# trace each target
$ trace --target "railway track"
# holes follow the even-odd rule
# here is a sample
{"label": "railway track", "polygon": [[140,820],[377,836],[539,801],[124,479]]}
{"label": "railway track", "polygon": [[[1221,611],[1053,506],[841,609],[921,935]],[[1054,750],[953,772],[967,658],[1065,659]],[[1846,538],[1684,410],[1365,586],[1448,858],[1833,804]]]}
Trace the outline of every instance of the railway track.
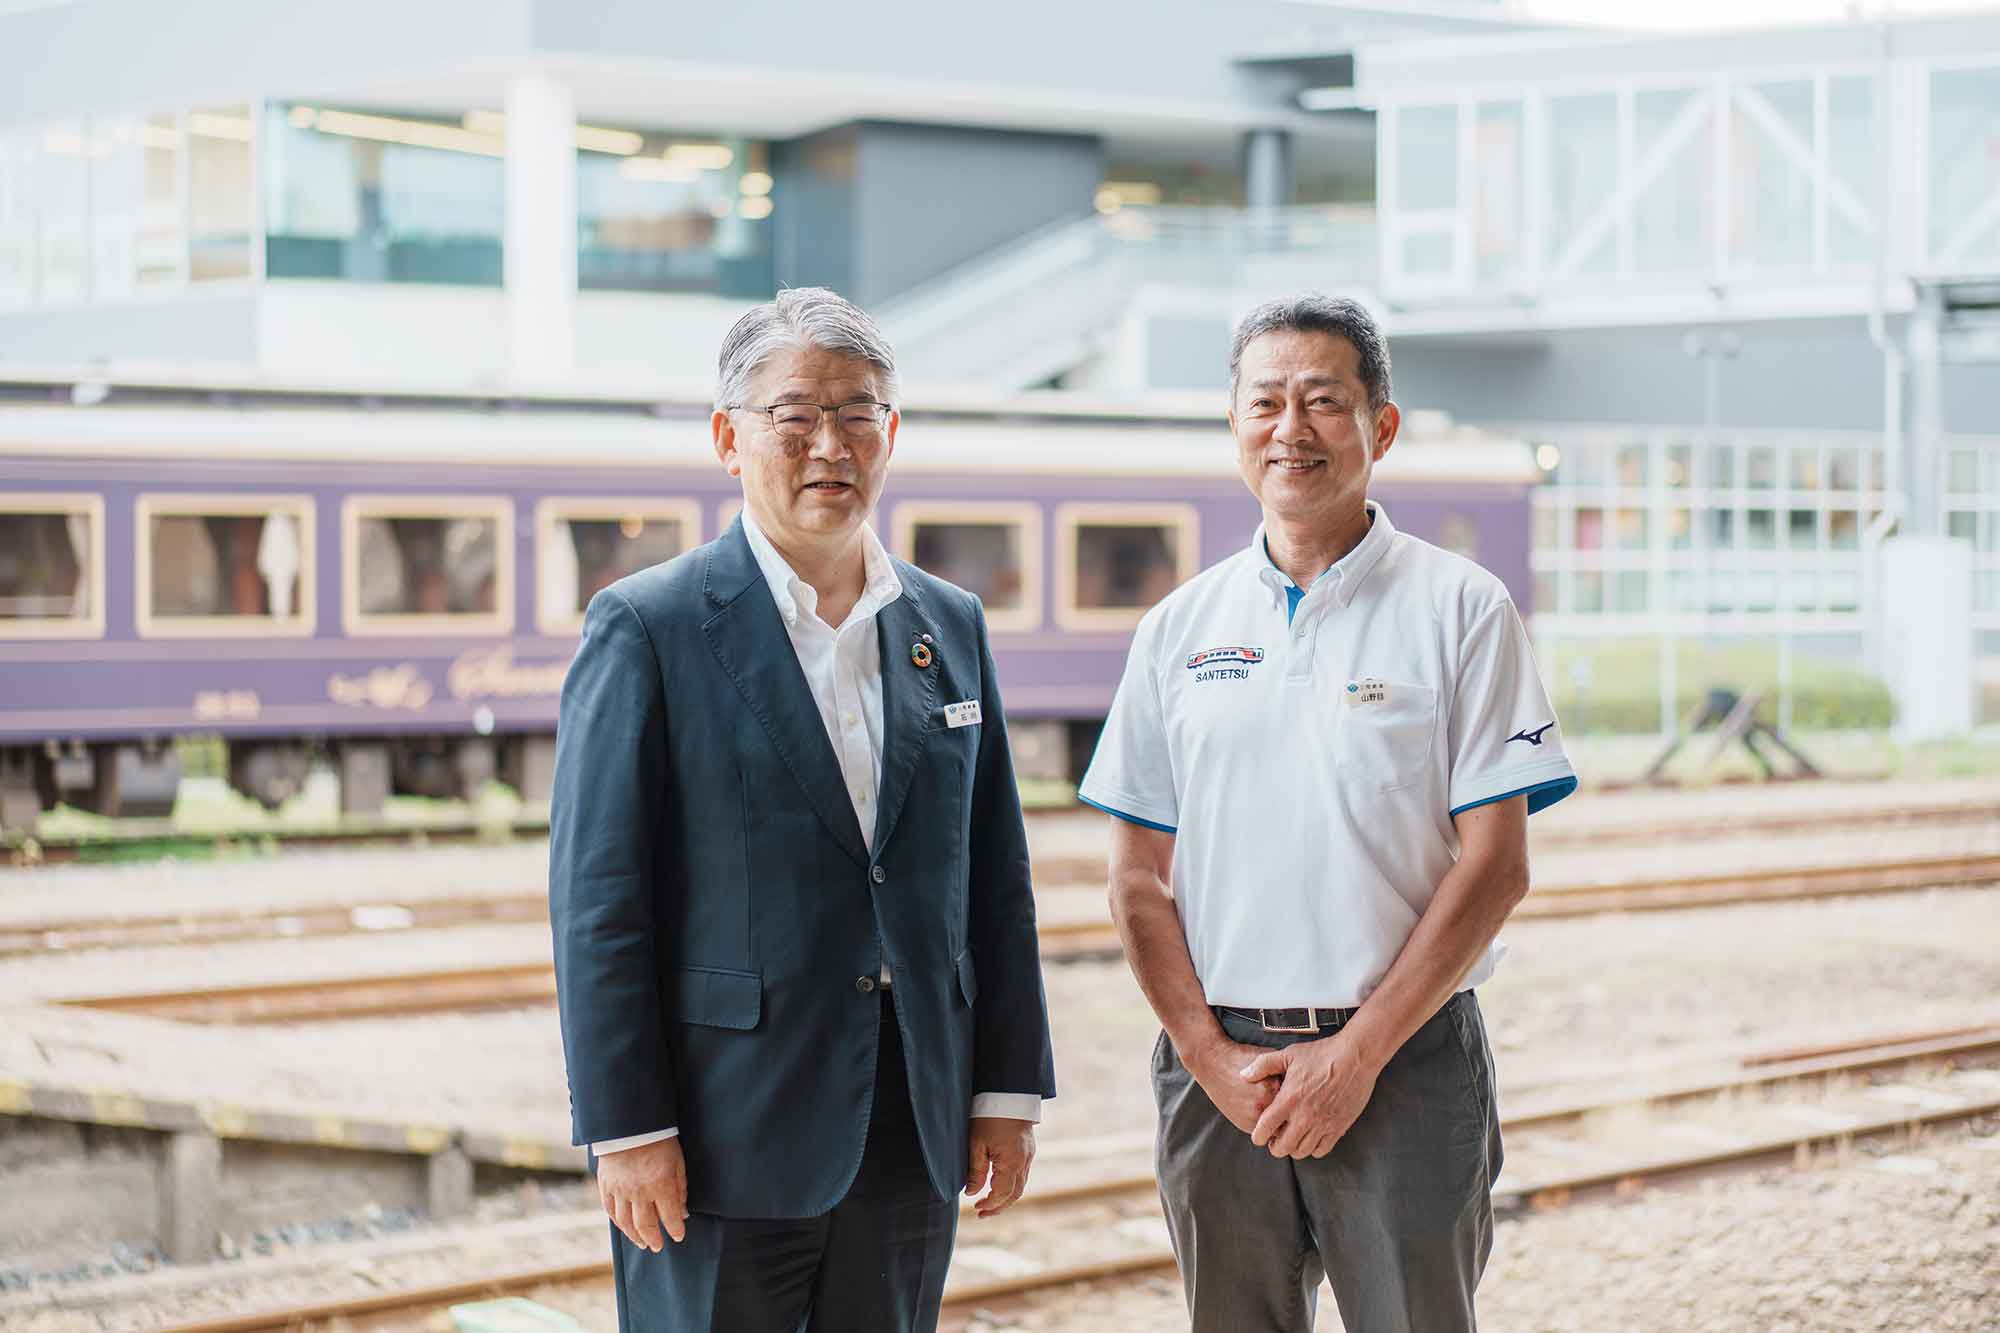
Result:
{"label": "railway track", "polygon": [[[361,819],[339,826],[284,830],[250,827],[191,831],[166,820],[128,820],[92,834],[42,838],[12,834],[0,841],[0,869],[101,859],[126,860],[212,852],[217,847],[269,846],[288,848],[378,845],[420,847],[432,844],[547,836],[546,816],[524,816],[499,822],[455,821],[400,823]],[[1974,799],[1839,810],[1837,817],[1841,827],[1890,830],[2000,823],[2000,800]],[[1534,834],[1535,846],[1544,849],[1625,845],[1658,840],[1661,830],[1656,823],[1638,821],[1560,828]],[[1825,812],[1768,811],[1708,823],[1703,832],[1708,837],[1771,837],[1813,832],[1827,825]],[[1077,804],[1047,803],[1031,811],[1029,817],[1081,810]],[[1090,876],[1102,874],[1102,864],[1086,858],[1059,858],[1067,869],[1091,864]]]}
{"label": "railway track", "polygon": [[[1838,1158],[1862,1144],[1912,1139],[1947,1123],[2000,1115],[2000,1072],[1986,1066],[2000,1057],[2000,1025],[1952,1033],[1913,1034],[1842,1044],[1848,1049],[1754,1056],[1739,1075],[1604,1102],[1551,1106],[1503,1118],[1509,1164],[1495,1192],[1496,1210],[1506,1212],[1570,1204],[1725,1171],[1789,1163],[1805,1166],[1827,1152]],[[1088,1282],[1171,1274],[1174,1269],[1150,1171],[1136,1171],[1033,1192],[998,1223],[963,1229],[946,1293],[945,1328],[961,1327],[974,1309],[1006,1305]],[[610,1263],[597,1261],[511,1271],[469,1280],[176,1324],[160,1333],[265,1333],[326,1325],[346,1329],[412,1330],[438,1326],[452,1304],[561,1288],[586,1288],[609,1299]],[[1143,1162],[1149,1136],[1134,1139],[1132,1161]],[[589,1217],[577,1225],[601,1233],[602,1218]],[[1919,1066],[1931,1071],[1922,1083],[1910,1078]]]}
{"label": "railway track", "polygon": [[[75,997],[62,1002],[82,1007],[211,1024],[294,1023],[388,1017],[546,1003],[554,997],[553,968],[544,962],[506,966],[414,972],[211,988]],[[1539,886],[1516,911],[1517,918],[1540,919],[1890,892],[2000,881],[2000,854],[1976,854],[1800,869],[1773,869],[1622,885]],[[259,915],[140,919],[126,922],[62,923],[16,927],[0,933],[0,957],[73,948],[110,948],[173,942],[193,943],[544,920],[547,906],[541,895],[510,895],[488,899],[388,904]],[[1109,920],[1045,921],[1040,927],[1043,957],[1053,962],[1118,956],[1121,945]]]}

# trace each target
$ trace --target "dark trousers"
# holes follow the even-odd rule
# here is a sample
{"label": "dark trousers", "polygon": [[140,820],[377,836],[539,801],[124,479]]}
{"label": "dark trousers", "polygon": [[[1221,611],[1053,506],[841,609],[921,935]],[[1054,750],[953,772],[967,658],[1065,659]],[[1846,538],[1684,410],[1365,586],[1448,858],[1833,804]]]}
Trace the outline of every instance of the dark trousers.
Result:
{"label": "dark trousers", "polygon": [[685,1240],[654,1254],[634,1246],[612,1227],[621,1333],[928,1333],[936,1327],[958,1216],[957,1200],[936,1197],[921,1156],[904,1057],[889,995],[885,992],[871,1122],[861,1164],[847,1195],[828,1214],[804,1219],[738,1219],[691,1213]]}
{"label": "dark trousers", "polygon": [[[1321,1278],[1330,1278],[1343,1323],[1353,1333],[1469,1333],[1475,1326],[1474,1291],[1492,1246],[1491,1188],[1502,1163],[1490,1052],[1476,1001],[1470,991],[1457,994],[1389,1060],[1364,1111],[1325,1159],[1276,1159],[1220,1114],[1162,1035],[1154,1055],[1153,1079],[1160,1116],[1157,1145],[1158,1178],[1195,1333],[1307,1333],[1313,1326]],[[1267,1033],[1255,1022],[1219,1014],[1228,1037],[1245,1044],[1275,1048],[1315,1038]]]}

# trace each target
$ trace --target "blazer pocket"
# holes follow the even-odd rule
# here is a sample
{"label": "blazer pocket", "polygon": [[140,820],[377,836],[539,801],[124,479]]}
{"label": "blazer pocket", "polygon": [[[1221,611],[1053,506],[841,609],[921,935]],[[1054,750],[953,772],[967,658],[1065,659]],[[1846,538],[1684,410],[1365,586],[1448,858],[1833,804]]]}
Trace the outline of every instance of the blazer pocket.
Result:
{"label": "blazer pocket", "polygon": [[689,966],[674,974],[672,988],[679,1022],[742,1030],[754,1029],[760,1019],[762,982],[759,974],[732,970]]}
{"label": "blazer pocket", "polygon": [[959,954],[956,960],[956,972],[960,992],[968,1007],[974,1005],[978,992],[973,956],[968,948]]}

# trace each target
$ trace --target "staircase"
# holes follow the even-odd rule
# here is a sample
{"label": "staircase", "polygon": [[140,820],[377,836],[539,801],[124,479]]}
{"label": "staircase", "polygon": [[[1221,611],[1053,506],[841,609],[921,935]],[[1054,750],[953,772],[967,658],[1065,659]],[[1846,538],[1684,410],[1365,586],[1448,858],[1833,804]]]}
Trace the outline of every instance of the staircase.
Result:
{"label": "staircase", "polygon": [[1079,366],[1110,346],[1142,288],[1213,294],[1219,315],[1231,318],[1256,301],[1301,290],[1351,291],[1373,287],[1376,275],[1375,223],[1372,209],[1301,207],[1276,210],[1147,207],[1052,224],[907,292],[878,310],[877,319],[895,347],[905,382],[1005,392],[1032,387]]}

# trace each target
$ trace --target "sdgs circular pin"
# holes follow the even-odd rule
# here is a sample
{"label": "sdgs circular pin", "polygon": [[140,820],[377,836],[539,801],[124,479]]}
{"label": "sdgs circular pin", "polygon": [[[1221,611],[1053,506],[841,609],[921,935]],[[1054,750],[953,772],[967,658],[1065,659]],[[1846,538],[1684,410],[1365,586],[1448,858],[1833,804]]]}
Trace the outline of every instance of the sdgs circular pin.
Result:
{"label": "sdgs circular pin", "polygon": [[934,660],[934,654],[926,642],[917,642],[912,645],[910,652],[910,657],[913,664],[920,669],[929,668]]}

